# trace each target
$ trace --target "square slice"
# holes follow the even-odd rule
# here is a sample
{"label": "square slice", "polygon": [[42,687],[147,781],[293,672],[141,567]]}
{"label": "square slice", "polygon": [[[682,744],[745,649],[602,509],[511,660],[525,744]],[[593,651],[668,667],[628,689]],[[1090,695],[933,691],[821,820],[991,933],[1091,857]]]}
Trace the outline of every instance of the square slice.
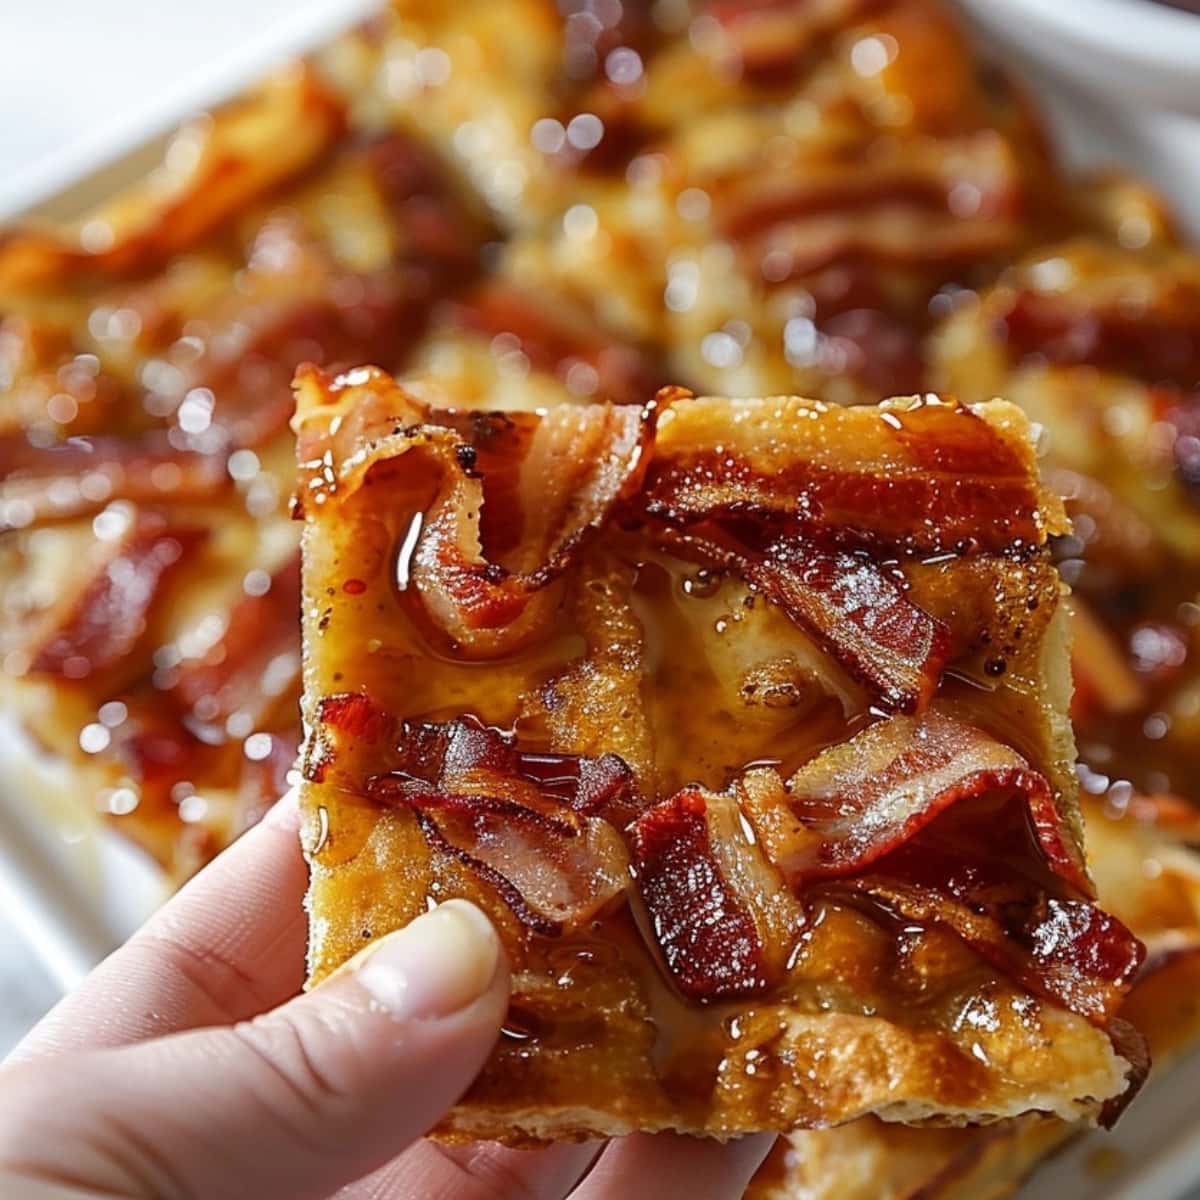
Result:
{"label": "square slice", "polygon": [[1138,1049],[1112,1017],[1141,960],[1140,943],[1092,902],[1075,795],[1064,604],[1046,540],[1066,527],[1060,504],[1040,488],[1026,418],[1002,401],[971,408],[926,396],[843,410],[796,398],[725,400],[666,389],[647,407],[592,404],[504,414],[432,409],[373,368],[332,377],[312,369],[298,376],[299,514],[304,517],[305,739],[302,763],[306,848],[312,862],[310,976],[315,983],[367,943],[453,895],[473,899],[495,920],[515,972],[509,1021],[489,1063],[439,1135],[520,1143],[666,1129],[718,1136],[837,1123],[872,1111],[887,1120],[987,1121],[1034,1110],[1087,1118],[1128,1090]]}

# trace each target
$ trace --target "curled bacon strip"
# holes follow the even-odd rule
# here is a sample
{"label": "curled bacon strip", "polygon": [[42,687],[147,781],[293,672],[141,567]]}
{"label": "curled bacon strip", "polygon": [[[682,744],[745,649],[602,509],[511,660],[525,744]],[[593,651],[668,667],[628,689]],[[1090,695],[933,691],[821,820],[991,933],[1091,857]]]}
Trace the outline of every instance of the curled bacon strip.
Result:
{"label": "curled bacon strip", "polygon": [[369,742],[371,763],[392,762],[395,769],[361,780],[352,768],[338,772],[337,785],[359,790],[381,804],[413,810],[431,845],[461,862],[493,889],[530,931],[551,937],[585,924],[625,892],[628,854],[609,818],[618,817],[632,805],[633,774],[615,754],[595,758],[524,751],[512,736],[469,717],[444,724],[397,722],[360,693],[325,697],[316,710],[324,757],[306,756],[307,777],[327,779],[346,749]]}
{"label": "curled bacon strip", "polygon": [[[512,735],[467,716],[445,724],[404,722],[399,740],[397,780],[403,785],[422,784],[453,792],[474,791],[478,783],[506,792],[518,791],[525,806],[535,794],[538,807],[577,829],[577,816],[618,818],[634,800],[634,776],[620,757],[610,752],[597,757],[522,750]],[[322,719],[332,705],[339,721],[357,736],[376,740],[387,731],[386,717],[363,695],[328,698],[321,704]]]}
{"label": "curled bacon strip", "polygon": [[522,893],[502,872],[447,838],[435,820],[426,813],[417,809],[416,818],[429,844],[448,856],[462,863],[484,882],[493,887],[521,923],[531,931],[549,937],[559,936],[563,930],[559,922],[543,914],[529,904]]}
{"label": "curled bacon strip", "polygon": [[527,521],[541,527],[524,544],[539,564],[527,571],[511,571],[487,559],[479,535],[479,508],[486,498],[486,484],[470,478],[459,454],[442,495],[429,512],[413,560],[412,581],[431,616],[461,646],[494,655],[498,638],[485,635],[511,625],[525,612],[531,596],[563,572],[582,536],[602,523],[638,473],[647,423],[639,409],[598,406],[554,409],[543,418],[527,452],[521,480],[526,489],[535,482],[547,506],[539,511],[526,510]]}
{"label": "curled bacon strip", "polygon": [[978,829],[974,849],[945,853],[913,841],[880,862],[874,871],[847,881],[845,886],[908,920],[951,927],[974,951],[1034,993],[1048,997],[1095,1022],[1104,1024],[1118,1009],[1142,962],[1144,947],[1121,922],[1086,900],[1050,897],[1010,868],[980,853],[988,830]]}
{"label": "curled bacon strip", "polygon": [[904,553],[1018,552],[1045,544],[1047,533],[1068,532],[1060,503],[1039,488],[1026,422],[1014,408],[997,403],[989,419],[967,407],[928,398],[872,408],[835,409],[793,397],[727,401],[664,392],[653,458],[643,490],[645,512],[680,529],[731,519],[787,521],[789,529],[821,545]]}
{"label": "curled bacon strip", "polygon": [[717,860],[709,830],[706,798],[696,787],[682,791],[642,814],[628,829],[635,877],[667,969],[681,991],[692,999],[710,1000],[760,993],[768,986],[767,951],[744,896],[730,883]]}
{"label": "curled bacon strip", "polygon": [[[618,503],[638,489],[653,431],[652,410],[623,405],[561,406],[535,418],[524,417],[503,440],[521,454],[515,481],[512,464],[489,445],[497,435],[495,422],[455,421],[456,428],[423,423],[433,414],[376,371],[351,372],[351,384],[308,371],[298,378],[303,405],[298,429],[306,456],[301,492],[369,504],[371,484],[394,479],[398,470],[414,488],[426,480],[438,492],[415,527],[395,530],[398,541],[413,532],[416,542],[404,556],[403,590],[412,591],[436,630],[452,641],[461,657],[490,658],[514,650],[548,619],[552,599],[544,590],[570,565],[580,544],[605,522]],[[357,424],[358,435],[352,442],[342,429],[330,434],[336,412],[352,413],[360,407],[373,413],[369,425]],[[504,529],[504,544],[520,550],[504,562],[484,534]],[[489,506],[506,509],[502,519],[484,518]]]}
{"label": "curled bacon strip", "polygon": [[729,549],[701,535],[669,536],[670,546],[701,561],[734,569],[810,634],[854,677],[869,687],[883,707],[907,713],[922,712],[933,696],[951,649],[949,628],[908,598],[903,577],[880,568],[871,558],[845,551],[823,549],[796,536],[774,537],[762,548]]}
{"label": "curled bacon strip", "polygon": [[[419,786],[392,790],[391,802],[405,804],[418,813],[425,833],[436,827],[440,849],[451,847],[454,856],[477,872],[484,882],[492,884],[520,921],[533,932],[552,937],[582,927],[623,894],[627,881],[627,855],[618,833],[604,820],[541,810],[504,797],[442,793]],[[382,793],[376,787],[371,793],[378,799]]]}
{"label": "curled bacon strip", "polygon": [[798,887],[818,878],[858,874],[904,844],[954,804],[997,791],[1021,797],[1036,844],[1050,870],[1086,897],[1093,891],[1073,836],[1059,816],[1049,784],[1013,749],[933,707],[921,718],[896,717],[874,724],[856,736],[825,751],[799,770],[789,782],[785,816],[778,810],[760,809],[753,817],[762,823],[773,857],[787,878]]}
{"label": "curled bacon strip", "polygon": [[207,537],[206,531],[195,528],[171,528],[154,519],[136,525],[116,554],[107,561],[74,602],[67,617],[37,651],[29,668],[32,673],[47,674],[69,679],[78,679],[116,667],[129,654],[145,629],[161,583],[180,560]]}
{"label": "curled bacon strip", "polygon": [[[766,786],[755,772],[743,783],[744,807],[773,860],[794,887],[839,896],[865,896],[906,919],[949,926],[978,953],[1030,989],[1098,1022],[1111,1017],[1137,971],[1143,949],[1126,927],[1090,903],[1091,887],[1074,838],[1058,813],[1049,784],[1012,749],[933,708],[920,720],[896,716],[817,756],[793,777],[787,788]],[[1054,878],[1066,883],[1066,895],[1055,895]]]}

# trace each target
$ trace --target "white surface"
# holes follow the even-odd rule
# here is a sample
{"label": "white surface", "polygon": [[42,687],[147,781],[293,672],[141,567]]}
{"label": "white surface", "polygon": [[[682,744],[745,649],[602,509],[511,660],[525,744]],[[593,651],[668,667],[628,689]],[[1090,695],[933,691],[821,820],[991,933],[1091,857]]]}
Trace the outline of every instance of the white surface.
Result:
{"label": "white surface", "polygon": [[[0,31],[5,65],[0,77],[0,214],[27,206],[156,134],[195,108],[222,98],[267,65],[373,7],[371,0],[205,0],[200,4],[145,5],[134,0],[44,0],[36,6],[0,0]],[[25,930],[62,986],[70,984],[89,960],[130,929],[159,895],[152,868],[111,835],[78,837],[78,829],[51,821],[49,836],[29,807],[30,790],[11,746],[0,740],[0,830],[9,837],[7,854],[0,847],[0,925],[8,914],[14,924],[0,933],[0,1054],[49,1001],[53,985],[13,949],[13,927]],[[989,41],[1012,52],[1027,70],[1070,158],[1083,163],[1121,162],[1156,180],[1200,236],[1200,123],[1175,114],[1157,115],[1138,107],[1138,99],[1160,101],[1157,91],[1129,91],[1128,76],[1098,69],[1097,51],[1060,53],[1070,38],[1105,36],[1104,14],[1124,22],[1148,7],[1144,0],[962,0],[989,30]],[[1021,1200],[1177,1200],[1200,1175],[1200,1137],[1193,1098],[1200,1093],[1200,1058],[1150,1087],[1113,1133],[1079,1141],[1038,1173]],[[1087,1166],[1099,1146],[1120,1151],[1125,1167],[1099,1178]],[[1145,25],[1134,35],[1125,30],[1109,47],[1145,49]],[[1167,96],[1179,110],[1192,106],[1192,93],[1172,83]],[[1049,31],[1051,11],[1063,22],[1084,14],[1083,29]],[[1200,88],[1200,56],[1183,60],[1194,68],[1183,84]],[[1177,80],[1169,53],[1160,60],[1162,79]],[[1192,53],[1182,33],[1169,49]],[[15,850],[14,829],[25,844]]]}
{"label": "white surface", "polygon": [[1200,116],[1200,16],[1146,0],[960,0],[996,33],[1020,45],[1023,55],[1093,86],[1128,107],[1151,107]]}
{"label": "white surface", "polygon": [[207,0],[150,4],[143,0],[40,0],[36,3],[0,0],[0,217],[21,210],[157,134],[193,112],[233,94],[262,71],[311,46],[378,8],[381,0]]}
{"label": "white surface", "polygon": [[158,867],[123,839],[105,835],[99,820],[71,790],[70,774],[59,764],[41,757],[10,721],[0,718],[0,908],[9,926],[36,950],[47,972],[63,992],[75,986],[97,962],[130,935],[164,898],[165,887]]}
{"label": "white surface", "polygon": [[1177,217],[1193,239],[1200,240],[1200,38],[1200,15],[1188,14],[1144,0],[954,0],[976,26],[981,41],[998,60],[1024,78],[1050,122],[1068,162],[1088,166],[1119,165],[1156,183],[1171,199]]}

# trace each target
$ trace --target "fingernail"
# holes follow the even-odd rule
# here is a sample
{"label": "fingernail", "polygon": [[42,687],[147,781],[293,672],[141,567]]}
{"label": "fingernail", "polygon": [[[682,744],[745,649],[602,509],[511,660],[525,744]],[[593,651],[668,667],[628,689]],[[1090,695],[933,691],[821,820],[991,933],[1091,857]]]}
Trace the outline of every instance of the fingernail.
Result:
{"label": "fingernail", "polygon": [[465,900],[451,900],[414,920],[406,928],[388,936],[366,956],[354,973],[359,983],[373,999],[395,1016],[404,1019],[445,1017],[463,1009],[485,993],[494,979],[501,949],[492,924],[478,908]]}

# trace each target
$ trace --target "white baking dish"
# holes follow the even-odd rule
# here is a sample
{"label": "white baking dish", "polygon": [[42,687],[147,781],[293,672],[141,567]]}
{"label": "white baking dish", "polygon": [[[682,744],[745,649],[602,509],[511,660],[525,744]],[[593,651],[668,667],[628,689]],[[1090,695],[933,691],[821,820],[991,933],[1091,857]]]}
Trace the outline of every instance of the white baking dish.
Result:
{"label": "white baking dish", "polygon": [[[60,773],[0,718],[0,906],[65,990],[136,926],[165,895],[165,883],[155,865],[94,818],[81,814]],[[1076,166],[1126,164],[1156,182],[1200,238],[1200,121],[1178,114],[1162,115],[1153,104],[1133,108],[1119,95],[1106,104],[1055,69],[1055,56],[1029,53],[1027,31],[1015,37],[1010,26],[1021,9],[1051,8],[1051,0],[962,0],[992,51],[1001,46],[1005,61],[1027,77],[1068,160]],[[21,195],[0,196],[0,215],[30,209],[72,216],[139,174],[163,131],[199,106],[236,92],[273,62],[298,51],[372,8],[374,0],[326,0],[305,6],[273,36],[241,49],[146,111],[140,119],[40,168]],[[1172,1073],[1153,1082],[1112,1133],[1083,1137],[1040,1169],[1021,1194],[1023,1200],[1176,1200],[1200,1188],[1200,1117],[1193,1100],[1200,1092],[1199,1054]],[[1147,5],[1145,0],[1073,0],[1055,9],[1126,9]]]}

